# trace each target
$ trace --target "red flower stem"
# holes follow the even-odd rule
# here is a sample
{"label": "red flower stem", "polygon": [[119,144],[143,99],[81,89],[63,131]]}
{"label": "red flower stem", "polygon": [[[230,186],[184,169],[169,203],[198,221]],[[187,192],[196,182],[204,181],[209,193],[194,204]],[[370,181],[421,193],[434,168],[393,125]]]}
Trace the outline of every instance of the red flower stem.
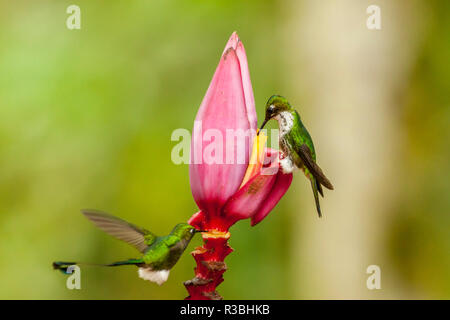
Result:
{"label": "red flower stem", "polygon": [[208,219],[200,212],[201,217],[197,216],[190,221],[198,223],[192,223],[200,227],[197,229],[208,230],[201,234],[204,242],[202,246],[197,248],[191,253],[196,262],[195,275],[193,279],[183,282],[189,294],[186,300],[220,300],[223,298],[216,292],[216,287],[223,282],[223,273],[228,269],[224,261],[227,255],[234,250],[227,244],[231,233],[226,230],[236,221],[223,221],[215,219]]}

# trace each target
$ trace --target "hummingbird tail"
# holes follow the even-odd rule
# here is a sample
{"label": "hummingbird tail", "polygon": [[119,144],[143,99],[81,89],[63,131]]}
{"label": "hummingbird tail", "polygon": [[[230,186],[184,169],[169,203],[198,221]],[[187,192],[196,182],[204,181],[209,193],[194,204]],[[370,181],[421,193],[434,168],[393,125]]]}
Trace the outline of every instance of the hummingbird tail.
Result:
{"label": "hummingbird tail", "polygon": [[59,270],[64,274],[70,274],[72,273],[68,271],[68,268],[71,266],[79,264],[75,262],[53,262],[52,267],[53,265],[53,269],[58,270]]}
{"label": "hummingbird tail", "polygon": [[111,267],[127,265],[134,265],[139,266],[145,263],[144,262],[142,259],[130,259],[128,260],[115,262],[110,264],[104,265],[103,266]]}
{"label": "hummingbird tail", "polygon": [[53,262],[53,268],[56,270],[60,270],[62,273],[67,274],[71,274],[73,270],[68,270],[70,266],[77,265],[99,266],[104,267],[110,267],[128,265],[135,265],[139,266],[145,263],[142,259],[128,259],[130,260],[116,262],[109,264],[91,264],[87,263],[69,262]]}
{"label": "hummingbird tail", "polygon": [[318,191],[322,198],[324,195],[323,196],[323,191],[322,186],[318,181],[317,185],[316,183]]}
{"label": "hummingbird tail", "polygon": [[311,184],[315,200],[316,207],[318,214],[319,218],[321,218],[322,217],[320,205],[319,200],[318,187],[318,183],[316,179],[314,178],[311,179]]}

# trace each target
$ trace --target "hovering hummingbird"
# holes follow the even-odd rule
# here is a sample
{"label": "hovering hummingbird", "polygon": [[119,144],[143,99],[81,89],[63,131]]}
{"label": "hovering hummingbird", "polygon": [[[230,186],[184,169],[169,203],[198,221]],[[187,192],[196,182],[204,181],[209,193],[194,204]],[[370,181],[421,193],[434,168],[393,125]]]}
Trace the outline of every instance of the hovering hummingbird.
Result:
{"label": "hovering hummingbird", "polygon": [[303,170],[304,173],[310,180],[315,199],[316,206],[319,217],[321,217],[321,212],[318,193],[323,197],[322,185],[333,191],[333,186],[316,163],[316,156],[313,142],[311,136],[302,122],[298,113],[283,96],[273,95],[269,99],[266,105],[265,112],[265,119],[260,128],[260,131],[270,119],[277,119],[279,128],[279,146],[283,153],[280,158],[280,165],[284,173],[290,173],[294,170],[295,166]]}
{"label": "hovering hummingbird", "polygon": [[[82,210],[82,213],[98,227],[110,235],[118,239],[126,242],[133,246],[143,254],[142,258],[125,260],[108,264],[95,264],[98,266],[106,266],[110,267],[128,265],[135,265],[139,267],[138,273],[141,278],[157,283],[159,285],[163,284],[168,278],[171,268],[175,265],[193,237],[195,233],[204,231],[198,230],[186,223],[180,223],[175,226],[169,235],[159,237],[147,230],[136,226],[121,219],[100,211],[92,210]],[[53,262],[53,268],[60,270],[64,273],[68,273],[67,270],[68,266],[84,263],[70,262]]]}

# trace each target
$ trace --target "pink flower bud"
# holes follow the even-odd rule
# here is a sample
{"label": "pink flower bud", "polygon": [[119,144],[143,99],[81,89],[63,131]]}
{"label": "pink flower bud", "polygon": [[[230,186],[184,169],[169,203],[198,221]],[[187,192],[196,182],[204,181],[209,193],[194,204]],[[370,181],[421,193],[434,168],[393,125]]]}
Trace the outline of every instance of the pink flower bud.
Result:
{"label": "pink flower bud", "polygon": [[[188,222],[199,228],[226,230],[239,219],[251,218],[252,225],[257,224],[270,212],[288,189],[292,180],[292,174],[283,174],[279,169],[278,152],[273,150],[264,150],[266,136],[260,135],[253,141],[257,128],[257,117],[245,50],[236,33],[233,32],[224,50],[218,66],[196,116],[191,145],[190,183],[193,196],[200,210]],[[263,156],[272,160],[265,166],[258,160]],[[250,150],[253,150],[252,160],[259,159],[255,162],[250,161]]]}

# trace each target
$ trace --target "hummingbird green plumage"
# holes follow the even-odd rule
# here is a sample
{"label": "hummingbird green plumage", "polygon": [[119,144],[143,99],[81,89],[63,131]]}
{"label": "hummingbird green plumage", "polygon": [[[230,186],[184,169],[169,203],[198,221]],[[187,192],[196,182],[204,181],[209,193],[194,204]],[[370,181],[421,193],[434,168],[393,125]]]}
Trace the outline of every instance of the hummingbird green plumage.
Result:
{"label": "hummingbird green plumage", "polygon": [[[169,275],[170,270],[177,262],[193,237],[195,233],[204,231],[198,230],[186,223],[178,223],[167,236],[158,236],[147,230],[136,226],[121,219],[100,211],[92,210],[82,210],[82,213],[98,227],[110,235],[133,246],[144,255],[140,258],[126,260],[98,266],[106,266],[110,267],[128,265],[134,265],[139,267],[138,273],[140,277],[146,280],[152,281],[160,285],[166,281]],[[72,265],[83,264],[74,262],[54,262],[53,267],[67,274],[67,268]]]}
{"label": "hummingbird green plumage", "polygon": [[333,191],[333,186],[316,163],[316,155],[313,142],[311,137],[305,126],[304,126],[298,113],[290,104],[287,99],[279,95],[272,95],[266,103],[265,114],[265,119],[261,126],[260,131],[270,119],[274,119],[278,121],[279,129],[279,144],[280,148],[283,153],[280,158],[280,165],[284,173],[291,173],[295,167],[302,169],[304,173],[310,180],[319,217],[321,217],[321,212],[318,193],[323,197],[322,185]]}

